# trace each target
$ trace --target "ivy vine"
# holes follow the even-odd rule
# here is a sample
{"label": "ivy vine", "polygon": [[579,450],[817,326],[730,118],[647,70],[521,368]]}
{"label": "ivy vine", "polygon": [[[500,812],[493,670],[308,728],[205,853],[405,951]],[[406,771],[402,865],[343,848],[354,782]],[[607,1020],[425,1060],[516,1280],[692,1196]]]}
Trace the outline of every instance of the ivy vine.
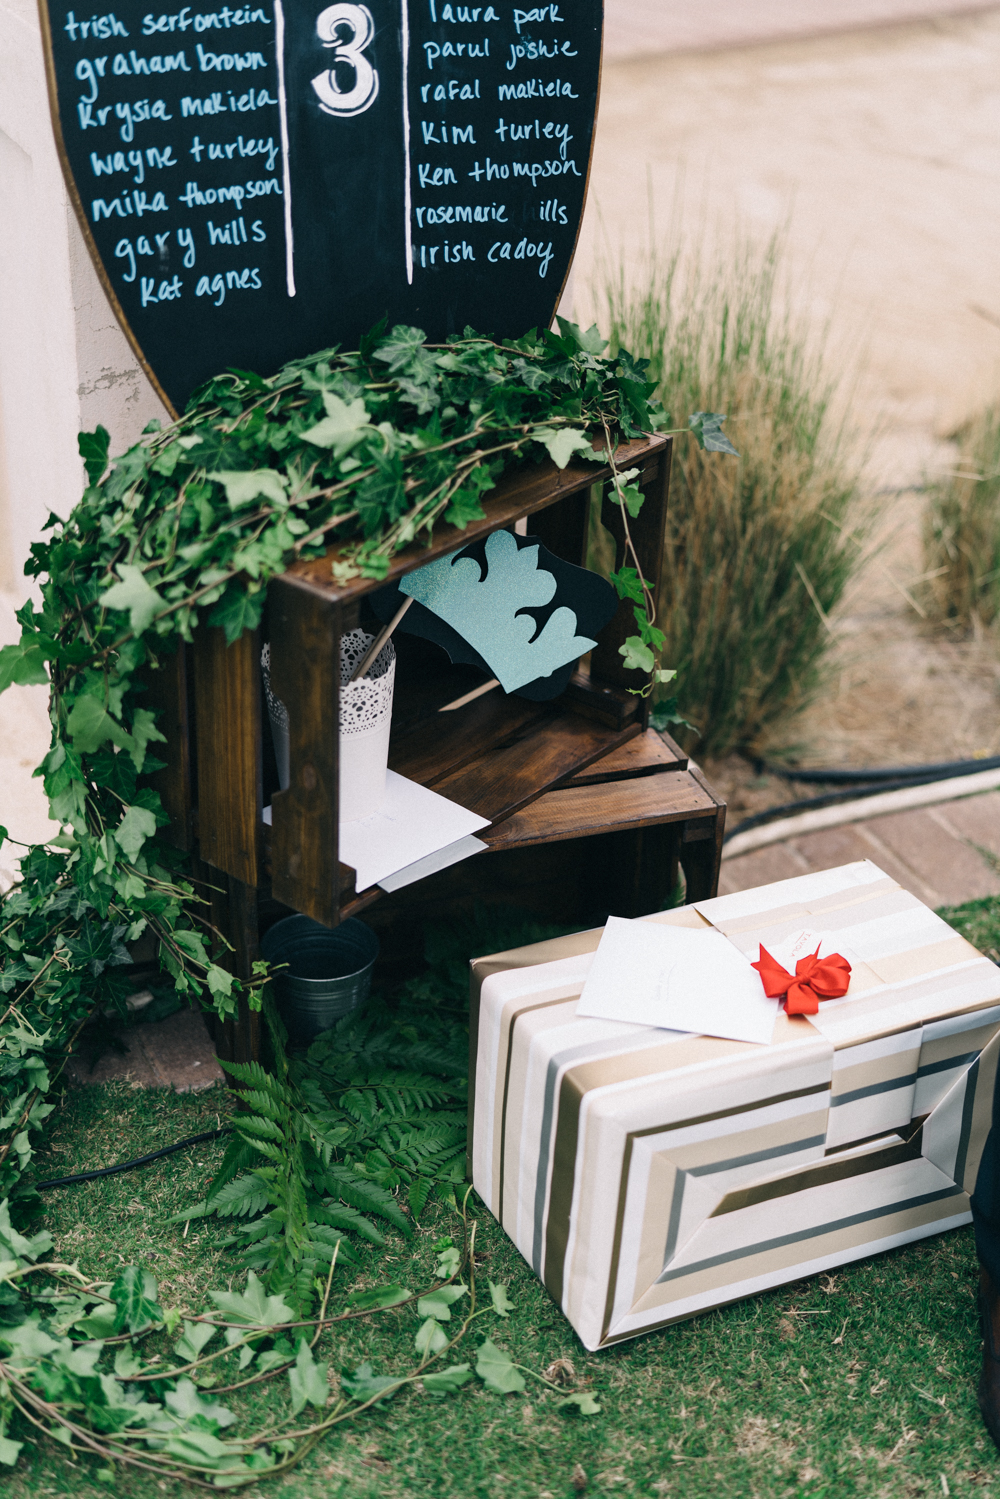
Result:
{"label": "ivy vine", "polygon": [[[378,326],[353,353],[328,350],[290,364],[270,379],[232,369],[197,390],[182,418],[164,429],[152,422],[138,443],[109,465],[109,436],[102,428],[79,439],[89,485],[67,521],[52,515],[26,567],[42,598],[20,609],[21,642],[0,649],[0,693],[13,683],[50,685],[51,747],[38,770],[60,835],[24,852],[18,881],[0,899],[0,1343],[0,1462],[15,1460],[18,1443],[3,1434],[13,1412],[51,1432],[63,1418],[44,1391],[83,1376],[79,1342],[93,1349],[103,1306],[116,1331],[115,1377],[138,1382],[123,1336],[153,1321],[154,1293],[80,1283],[79,1274],[43,1259],[49,1245],[21,1236],[9,1213],[30,1208],[32,1139],[53,1108],[47,1098],[82,1026],[95,1010],[126,1011],[130,943],[149,933],[177,991],[226,1017],[243,997],[275,1027],[262,964],[248,984],[229,973],[184,858],[157,834],[168,820],[149,781],[163,736],[143,698],[143,679],[202,624],[221,626],[230,642],[259,623],[268,580],[298,558],[320,557],[336,542],[335,577],[384,577],[394,552],[431,533],[439,519],[462,528],[483,516],[482,497],[512,464],[548,455],[562,468],[575,455],[610,464],[626,530],[643,502],[633,472],[617,470],[616,443],[666,426],[645,363],[560,319],[559,328],[500,345],[471,331],[432,346],[418,328]],[[250,1108],[201,1212],[243,1216],[245,1263],[265,1277],[268,1296],[285,1297],[269,1325],[300,1323],[322,1301],[313,1329],[324,1326],[336,1256],[350,1261],[349,1234],[373,1238],[372,1214],[405,1232],[436,1184],[451,1196],[462,1140],[453,1105],[454,1077],[385,1057],[343,1077],[321,1063],[290,1077],[278,1042],[277,1074],[237,1073]],[[674,675],[659,662],[664,639],[629,539],[625,564],[611,577],[620,596],[633,601],[637,632],[621,647],[627,665],[644,674],[643,696]],[[185,1433],[213,1419],[185,1391],[206,1339],[197,1318],[188,1337],[189,1368],[161,1381],[158,1433],[188,1404]],[[145,1440],[131,1416],[109,1427],[91,1413],[92,1428],[70,1425],[69,1446],[128,1462]],[[283,1439],[257,1463],[253,1438],[227,1452],[235,1465],[226,1485],[281,1471],[329,1421]],[[732,452],[717,413],[695,413],[688,428],[704,448]],[[219,1485],[223,1458],[186,1460],[166,1438],[178,1472]],[[299,1337],[291,1395],[297,1414],[317,1379]],[[31,1353],[1,1325],[41,1328]],[[30,1319],[20,1291],[29,1278],[39,1289]],[[83,1299],[74,1318],[58,1310],[66,1296]],[[424,1358],[437,1357],[438,1342],[428,1330]]]}

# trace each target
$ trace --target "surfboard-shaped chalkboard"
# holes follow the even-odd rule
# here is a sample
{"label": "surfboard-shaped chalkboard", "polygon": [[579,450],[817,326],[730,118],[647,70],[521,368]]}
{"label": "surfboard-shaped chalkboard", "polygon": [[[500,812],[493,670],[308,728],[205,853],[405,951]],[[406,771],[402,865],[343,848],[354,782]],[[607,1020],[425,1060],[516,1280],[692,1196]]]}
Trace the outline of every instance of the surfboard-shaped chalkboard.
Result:
{"label": "surfboard-shaped chalkboard", "polygon": [[102,280],[137,355],[171,407],[178,411],[201,382],[229,365],[271,373],[286,361],[335,343],[348,348],[381,317],[420,326],[435,341],[467,326],[505,338],[550,323],[572,258],[586,191],[600,77],[602,0],[569,0],[538,6],[456,4],[446,0],[247,0],[232,6],[212,0],[115,0],[115,11],[95,14],[40,0],[54,123],[68,185]]}

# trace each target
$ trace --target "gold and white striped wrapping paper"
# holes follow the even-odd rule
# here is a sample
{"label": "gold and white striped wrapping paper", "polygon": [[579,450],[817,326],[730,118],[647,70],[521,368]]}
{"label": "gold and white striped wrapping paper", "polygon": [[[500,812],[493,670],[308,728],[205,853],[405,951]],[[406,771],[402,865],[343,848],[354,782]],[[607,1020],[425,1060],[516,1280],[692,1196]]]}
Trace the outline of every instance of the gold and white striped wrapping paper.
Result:
{"label": "gold and white striped wrapping paper", "polygon": [[810,1020],[780,1015],[769,1047],[575,1016],[599,930],[473,961],[473,1034],[477,1026],[472,1158],[474,1186],[592,1350],[777,1285],[968,1222],[971,1193],[990,1122],[1000,1036],[1000,970],[872,863],[865,861],[643,919],[722,931],[748,955],[804,927],[832,933],[856,958],[849,992]]}

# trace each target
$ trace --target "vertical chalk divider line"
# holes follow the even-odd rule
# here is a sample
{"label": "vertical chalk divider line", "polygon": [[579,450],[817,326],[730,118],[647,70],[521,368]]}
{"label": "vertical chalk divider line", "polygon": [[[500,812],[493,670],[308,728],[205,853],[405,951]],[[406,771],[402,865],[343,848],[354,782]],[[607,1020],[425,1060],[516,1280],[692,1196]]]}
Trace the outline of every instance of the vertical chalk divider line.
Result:
{"label": "vertical chalk divider line", "polygon": [[286,266],[286,287],[289,298],[296,295],[294,271],[294,244],[292,220],[290,161],[284,57],[285,21],[282,0],[274,0],[276,58],[277,68],[279,113],[283,163],[282,170],[283,183]]}
{"label": "vertical chalk divider line", "polygon": [[408,81],[409,36],[408,0],[401,0],[402,78],[403,130],[405,168],[404,182],[405,246],[406,271],[408,284],[413,285],[412,212],[411,157]]}

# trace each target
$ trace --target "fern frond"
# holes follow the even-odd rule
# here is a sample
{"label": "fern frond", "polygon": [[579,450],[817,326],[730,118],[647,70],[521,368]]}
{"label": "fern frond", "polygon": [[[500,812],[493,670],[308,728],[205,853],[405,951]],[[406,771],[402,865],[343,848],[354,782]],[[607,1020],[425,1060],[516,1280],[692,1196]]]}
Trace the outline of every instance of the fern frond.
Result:
{"label": "fern frond", "polygon": [[286,1134],[272,1119],[249,1115],[240,1115],[237,1121],[236,1127],[240,1133],[246,1132],[253,1136],[283,1144],[286,1140]]}
{"label": "fern frond", "polygon": [[412,1228],[395,1199],[383,1187],[345,1166],[335,1164],[328,1168],[325,1179],[327,1189],[331,1195],[340,1199],[347,1205],[383,1218],[409,1237]]}
{"label": "fern frond", "polygon": [[221,1164],[209,1187],[207,1196],[209,1200],[224,1185],[245,1171],[251,1169],[257,1160],[252,1147],[238,1134],[234,1132],[230,1137]]}
{"label": "fern frond", "polygon": [[427,1177],[417,1176],[408,1189],[408,1205],[415,1220],[419,1219],[433,1186],[433,1181]]}
{"label": "fern frond", "polygon": [[[370,1220],[353,1208],[333,1201],[329,1199],[319,1211],[322,1215],[322,1220],[333,1228],[353,1232],[372,1243],[380,1246],[385,1244],[385,1238]],[[315,1232],[315,1224],[312,1231]]]}
{"label": "fern frond", "polygon": [[240,1098],[246,1108],[277,1122],[287,1117],[289,1111],[287,1101],[276,1097],[270,1092],[257,1089],[250,1089],[241,1093]]}
{"label": "fern frond", "polygon": [[238,1063],[218,1058],[220,1065],[239,1081],[250,1087],[261,1090],[276,1098],[282,1097],[286,1092],[281,1083],[256,1062],[246,1063]]}
{"label": "fern frond", "polygon": [[361,1263],[359,1257],[346,1238],[333,1227],[328,1227],[322,1224],[312,1224],[310,1247],[329,1263],[334,1249],[339,1245],[338,1260],[353,1264]]}
{"label": "fern frond", "polygon": [[279,1166],[285,1166],[287,1159],[287,1153],[279,1149],[276,1145],[264,1140],[252,1139],[245,1137],[254,1150],[258,1151],[268,1159],[272,1160]]}
{"label": "fern frond", "polygon": [[377,1104],[375,1096],[370,1092],[352,1088],[343,1094],[339,1101],[340,1107],[359,1123],[370,1124],[374,1122],[377,1112]]}
{"label": "fern frond", "polygon": [[227,1183],[216,1194],[208,1199],[209,1210],[216,1212],[219,1217],[234,1217],[253,1216],[260,1212],[271,1200],[268,1184],[254,1172]]}

